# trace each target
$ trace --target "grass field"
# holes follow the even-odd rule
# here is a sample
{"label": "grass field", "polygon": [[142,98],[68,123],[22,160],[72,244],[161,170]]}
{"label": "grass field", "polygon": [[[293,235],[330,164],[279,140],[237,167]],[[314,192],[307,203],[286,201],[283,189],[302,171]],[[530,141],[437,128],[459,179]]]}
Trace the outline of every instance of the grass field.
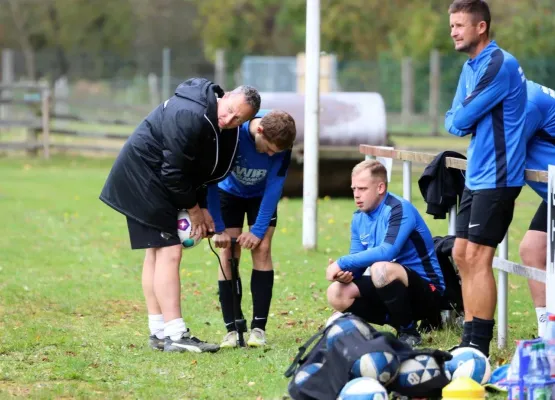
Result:
{"label": "grass field", "polygon": [[[50,162],[20,157],[0,157],[0,214],[2,219],[0,241],[0,397],[25,396],[40,398],[89,398],[280,399],[287,395],[287,379],[282,375],[301,344],[319,328],[330,314],[325,295],[327,284],[324,275],[328,257],[336,258],[348,250],[349,224],[353,206],[349,199],[322,199],[319,204],[319,245],[317,251],[304,251],[301,240],[302,202],[298,199],[284,199],[279,206],[279,221],[273,253],[276,277],[268,334],[269,345],[263,349],[221,351],[215,354],[167,354],[150,350],[146,345],[148,330],[140,279],[143,252],[130,250],[124,218],[99,201],[98,195],[112,163],[112,159],[91,159],[57,156]],[[206,340],[219,342],[224,333],[217,297],[217,262],[206,243],[184,253],[181,269],[184,318],[194,334]],[[535,335],[535,313],[523,279],[511,275],[509,300],[510,341]],[[519,261],[518,245],[539,202],[535,194],[526,188],[519,199],[510,233],[510,260]],[[445,348],[455,343],[459,332],[444,331],[425,336],[426,346]],[[251,263],[246,257],[241,266],[245,291],[243,307],[249,320],[252,314],[249,286]],[[425,216],[434,235],[447,234],[447,221]],[[507,351],[493,351],[493,363],[504,362],[513,350],[512,344]],[[414,203],[424,215],[425,208],[417,188],[415,174],[413,193]],[[401,193],[401,177],[397,172],[390,190]]]}

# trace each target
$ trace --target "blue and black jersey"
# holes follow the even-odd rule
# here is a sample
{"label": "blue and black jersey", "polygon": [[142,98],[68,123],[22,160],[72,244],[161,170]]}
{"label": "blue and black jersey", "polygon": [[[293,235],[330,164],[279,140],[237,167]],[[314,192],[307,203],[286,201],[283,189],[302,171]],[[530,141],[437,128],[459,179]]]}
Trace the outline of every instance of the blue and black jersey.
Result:
{"label": "blue and black jersey", "polygon": [[[547,170],[549,164],[555,164],[555,91],[551,89],[531,81],[527,81],[527,91],[528,95],[527,110],[527,116],[525,130],[525,136],[527,140],[526,169]],[[547,202],[547,183],[541,182],[525,181],[531,188]]]}
{"label": "blue and black jersey", "polygon": [[398,263],[414,271],[425,280],[432,284],[443,294],[445,287],[444,278],[435,252],[432,236],[422,217],[414,206],[409,202],[395,195],[388,192],[382,202],[376,209],[369,212],[358,211],[354,213],[351,225],[351,241],[350,254],[337,259],[338,264],[342,270],[352,272],[355,277],[360,277],[366,269],[376,262],[382,261]]}
{"label": "blue and black jersey", "polygon": [[452,108],[446,113],[445,128],[451,133],[458,136],[473,134],[467,152],[468,164],[466,176],[466,186],[473,190],[524,186],[524,177],[526,144],[523,138],[523,132],[525,123],[527,94],[524,74],[518,62],[512,55],[498,47],[494,40],[474,58],[467,61],[463,66]]}
{"label": "blue and black jersey", "polygon": [[[250,121],[246,121],[239,129],[239,145],[234,165],[229,176],[218,184],[219,188],[235,196],[246,198],[263,197],[255,224],[251,227],[251,232],[260,239],[264,237],[281,196],[291,159],[291,150],[280,152],[271,156],[265,153],[260,153],[256,150],[255,141],[249,131]],[[209,210],[215,222],[217,231],[223,231],[224,227],[219,206],[218,187],[208,187],[208,196]],[[271,110],[260,110],[254,118],[261,118]]]}

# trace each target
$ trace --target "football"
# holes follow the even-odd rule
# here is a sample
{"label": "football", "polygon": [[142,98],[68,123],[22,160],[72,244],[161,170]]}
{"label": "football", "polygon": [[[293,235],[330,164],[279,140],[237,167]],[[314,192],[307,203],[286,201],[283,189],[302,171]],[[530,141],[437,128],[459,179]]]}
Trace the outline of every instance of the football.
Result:
{"label": "football", "polygon": [[180,210],[178,214],[177,228],[178,236],[181,242],[183,247],[187,249],[192,248],[198,245],[202,241],[191,238],[191,228],[192,226],[189,214],[186,210]]}

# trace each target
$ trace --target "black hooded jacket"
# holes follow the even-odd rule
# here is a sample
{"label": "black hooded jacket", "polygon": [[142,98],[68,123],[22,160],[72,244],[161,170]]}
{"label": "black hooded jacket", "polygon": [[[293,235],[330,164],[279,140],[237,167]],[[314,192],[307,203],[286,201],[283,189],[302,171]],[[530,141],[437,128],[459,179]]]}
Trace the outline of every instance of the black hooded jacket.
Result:
{"label": "black hooded jacket", "polygon": [[152,111],[138,126],[122,148],[111,170],[100,195],[101,200],[119,212],[144,224],[169,232],[175,231],[178,210],[192,208],[198,203],[204,207],[206,184],[219,182],[228,174],[237,150],[238,140],[238,129],[220,131],[217,122],[217,97],[222,97],[224,93],[219,86],[205,79],[195,78],[181,83],[176,90],[175,95]]}
{"label": "black hooded jacket", "polygon": [[445,166],[445,158],[450,157],[466,159],[462,154],[452,151],[444,151],[436,156],[432,162],[426,167],[418,182],[421,193],[427,204],[427,213],[433,215],[435,219],[445,219],[450,207],[457,204],[457,197],[460,199],[465,186],[465,177],[463,171]]}

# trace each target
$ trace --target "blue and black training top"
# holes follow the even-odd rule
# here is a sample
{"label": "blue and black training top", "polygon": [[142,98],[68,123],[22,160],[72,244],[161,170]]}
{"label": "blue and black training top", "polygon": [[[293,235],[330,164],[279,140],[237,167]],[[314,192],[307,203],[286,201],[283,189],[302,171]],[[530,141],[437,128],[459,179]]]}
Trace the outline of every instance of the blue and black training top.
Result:
{"label": "blue and black training top", "polygon": [[433,238],[425,222],[415,207],[409,202],[393,194],[388,192],[384,199],[376,209],[368,212],[356,211],[353,216],[351,226],[351,239],[350,254],[337,259],[338,264],[342,270],[352,272],[355,278],[360,277],[367,268],[380,261],[395,262],[413,270],[421,277],[442,293],[445,289],[444,279],[434,248]]}
{"label": "blue and black training top", "polygon": [[491,41],[474,59],[469,59],[463,66],[452,107],[446,114],[445,127],[450,133],[458,136],[473,135],[467,152],[468,164],[466,176],[466,186],[473,190],[523,186],[526,145],[523,135],[526,113],[527,94],[524,74],[518,62],[512,55],[498,47],[495,41]]}
{"label": "blue and black training top", "polygon": [[[549,165],[555,163],[555,91],[551,89],[531,81],[527,81],[527,96],[528,94],[525,134],[527,140],[526,169],[547,170]],[[539,195],[546,201],[548,188],[546,182],[535,182],[526,180],[526,183]]]}

